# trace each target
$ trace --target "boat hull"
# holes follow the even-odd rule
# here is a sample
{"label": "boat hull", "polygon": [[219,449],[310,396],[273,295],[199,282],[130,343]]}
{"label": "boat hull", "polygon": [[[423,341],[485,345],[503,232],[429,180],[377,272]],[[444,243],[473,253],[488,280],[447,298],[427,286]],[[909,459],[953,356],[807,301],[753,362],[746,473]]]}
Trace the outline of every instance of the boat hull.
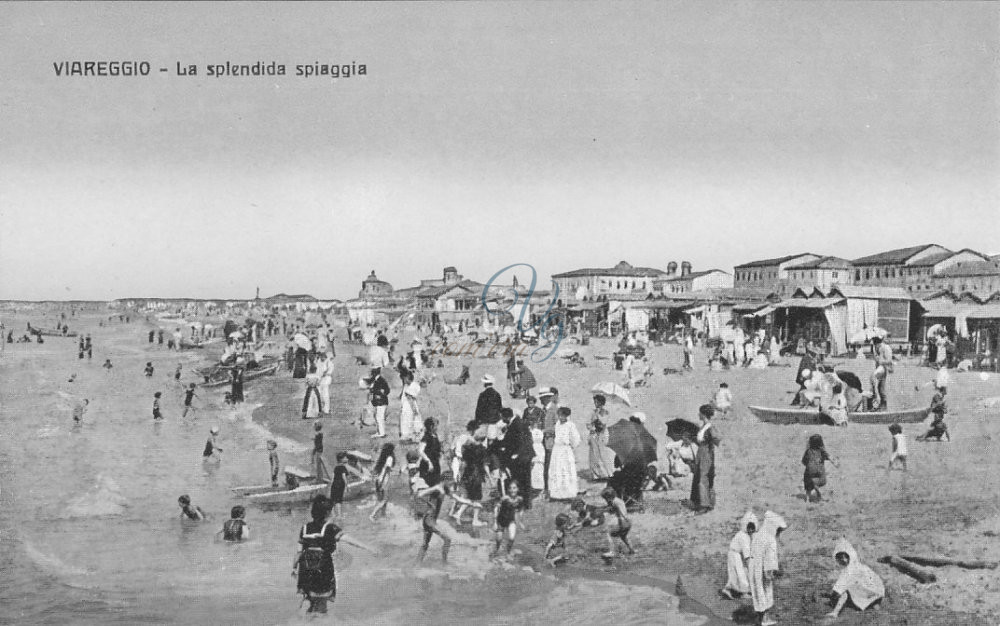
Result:
{"label": "boat hull", "polygon": [[[265,368],[256,370],[246,370],[243,379],[244,383],[261,377],[273,375],[278,369],[280,365],[276,364]],[[200,383],[202,387],[219,387],[231,384],[231,380],[227,378]]]}
{"label": "boat hull", "polygon": [[[751,406],[750,411],[762,421],[782,425],[798,424],[809,425],[834,425],[828,417],[816,410],[810,409],[770,408],[765,407]],[[929,413],[929,408],[882,412],[864,412],[848,413],[849,423],[868,424],[917,423],[925,420]]]}

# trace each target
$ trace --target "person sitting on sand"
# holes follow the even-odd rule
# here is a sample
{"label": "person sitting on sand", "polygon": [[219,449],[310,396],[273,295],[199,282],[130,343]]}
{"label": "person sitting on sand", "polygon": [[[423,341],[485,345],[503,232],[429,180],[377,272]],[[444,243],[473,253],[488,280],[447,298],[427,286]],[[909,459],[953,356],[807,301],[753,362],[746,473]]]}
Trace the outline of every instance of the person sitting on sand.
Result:
{"label": "person sitting on sand", "polygon": [[841,573],[828,596],[832,601],[836,601],[835,608],[825,616],[832,619],[838,617],[844,606],[849,602],[859,610],[864,611],[869,607],[881,601],[885,594],[884,584],[881,578],[869,567],[862,563],[852,545],[846,539],[842,538],[836,542],[834,550],[834,557],[839,565],[843,568]]}
{"label": "person sitting on sand", "polygon": [[724,382],[720,384],[719,388],[714,397],[713,405],[716,411],[724,416],[728,414],[732,407],[733,397],[731,392],[727,383]]}
{"label": "person sitting on sand", "polygon": [[726,584],[720,592],[721,595],[729,599],[736,599],[750,594],[750,588],[748,568],[752,535],[756,532],[759,522],[753,511],[749,511],[739,520],[739,529],[731,541],[727,555],[727,570],[728,576]]}
{"label": "person sitting on sand", "polygon": [[570,510],[576,514],[577,518],[571,525],[569,529],[580,527],[589,528],[603,525],[605,522],[604,508],[586,504],[583,499],[577,498],[570,503]]}
{"label": "person sitting on sand", "polygon": [[690,435],[683,435],[681,439],[667,443],[665,447],[669,464],[671,477],[686,477],[691,475],[692,471],[692,467],[696,458],[698,447],[693,441]]}

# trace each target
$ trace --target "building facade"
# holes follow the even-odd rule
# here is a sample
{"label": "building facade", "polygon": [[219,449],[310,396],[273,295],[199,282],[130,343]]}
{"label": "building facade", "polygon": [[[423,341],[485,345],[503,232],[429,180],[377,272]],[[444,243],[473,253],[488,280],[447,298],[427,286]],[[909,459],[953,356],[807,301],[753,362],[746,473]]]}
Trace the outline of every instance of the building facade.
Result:
{"label": "building facade", "polygon": [[699,272],[693,272],[678,276],[667,277],[654,280],[654,293],[661,294],[677,294],[697,292],[715,288],[732,288],[734,284],[733,275],[718,269],[713,269]]}
{"label": "building facade", "polygon": [[635,267],[624,261],[611,268],[586,268],[553,275],[552,279],[560,289],[559,300],[567,302],[573,301],[592,300],[630,295],[651,294],[654,290],[654,281],[667,273],[661,270],[647,267]]}
{"label": "building facade", "polygon": [[941,283],[939,279],[944,272],[978,263],[988,263],[993,260],[986,255],[969,249],[965,249],[955,252],[936,244],[923,245],[887,251],[853,260],[855,285],[872,286],[899,287],[916,294],[928,294],[938,290]]}
{"label": "building facade", "polygon": [[788,289],[788,270],[790,266],[800,265],[825,258],[812,253],[801,253],[783,257],[754,261],[733,267],[734,288],[760,288],[767,289],[780,294],[791,293]]}

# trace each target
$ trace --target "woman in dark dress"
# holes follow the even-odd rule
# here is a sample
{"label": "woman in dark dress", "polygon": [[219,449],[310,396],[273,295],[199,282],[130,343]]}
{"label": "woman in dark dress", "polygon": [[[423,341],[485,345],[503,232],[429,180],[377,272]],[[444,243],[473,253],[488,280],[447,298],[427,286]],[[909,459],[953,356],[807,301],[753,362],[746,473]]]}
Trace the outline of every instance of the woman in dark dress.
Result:
{"label": "woman in dark dress", "polygon": [[332,507],[330,502],[325,496],[319,496],[313,500],[311,512],[312,521],[305,524],[300,531],[299,542],[302,548],[296,556],[293,568],[293,575],[297,575],[297,589],[309,602],[308,612],[327,613],[327,602],[334,600],[336,593],[336,578],[332,556],[339,541],[377,554],[376,550],[346,535],[341,528],[326,520]]}
{"label": "woman in dark dress", "polygon": [[244,401],[244,394],[243,390],[244,378],[244,371],[242,367],[236,366],[231,372],[231,398],[233,403],[239,403]]}
{"label": "woman in dark dress", "polygon": [[714,480],[715,476],[715,448],[719,445],[720,440],[715,433],[711,420],[714,415],[714,406],[707,404],[699,407],[699,415],[702,425],[696,437],[698,449],[693,469],[692,487],[690,496],[691,506],[700,512],[705,512],[714,508],[715,502]]}
{"label": "woman in dark dress", "polygon": [[441,481],[441,470],[440,461],[442,446],[437,434],[437,421],[433,418],[424,419],[425,432],[419,447],[420,460],[419,474],[430,488]]}

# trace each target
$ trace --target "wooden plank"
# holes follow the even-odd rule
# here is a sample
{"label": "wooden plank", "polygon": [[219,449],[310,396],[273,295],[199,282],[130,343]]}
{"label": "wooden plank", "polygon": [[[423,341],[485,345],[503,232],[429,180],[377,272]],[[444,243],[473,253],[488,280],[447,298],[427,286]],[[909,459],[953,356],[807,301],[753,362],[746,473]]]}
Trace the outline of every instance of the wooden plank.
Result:
{"label": "wooden plank", "polygon": [[996,569],[998,566],[998,562],[982,561],[971,561],[942,557],[930,557],[918,555],[900,555],[900,557],[917,564],[929,566],[956,566],[968,569]]}
{"label": "wooden plank", "polygon": [[937,579],[934,573],[918,565],[900,557],[892,556],[887,556],[880,560],[889,564],[903,572],[913,577],[922,583],[926,583],[935,582]]}

